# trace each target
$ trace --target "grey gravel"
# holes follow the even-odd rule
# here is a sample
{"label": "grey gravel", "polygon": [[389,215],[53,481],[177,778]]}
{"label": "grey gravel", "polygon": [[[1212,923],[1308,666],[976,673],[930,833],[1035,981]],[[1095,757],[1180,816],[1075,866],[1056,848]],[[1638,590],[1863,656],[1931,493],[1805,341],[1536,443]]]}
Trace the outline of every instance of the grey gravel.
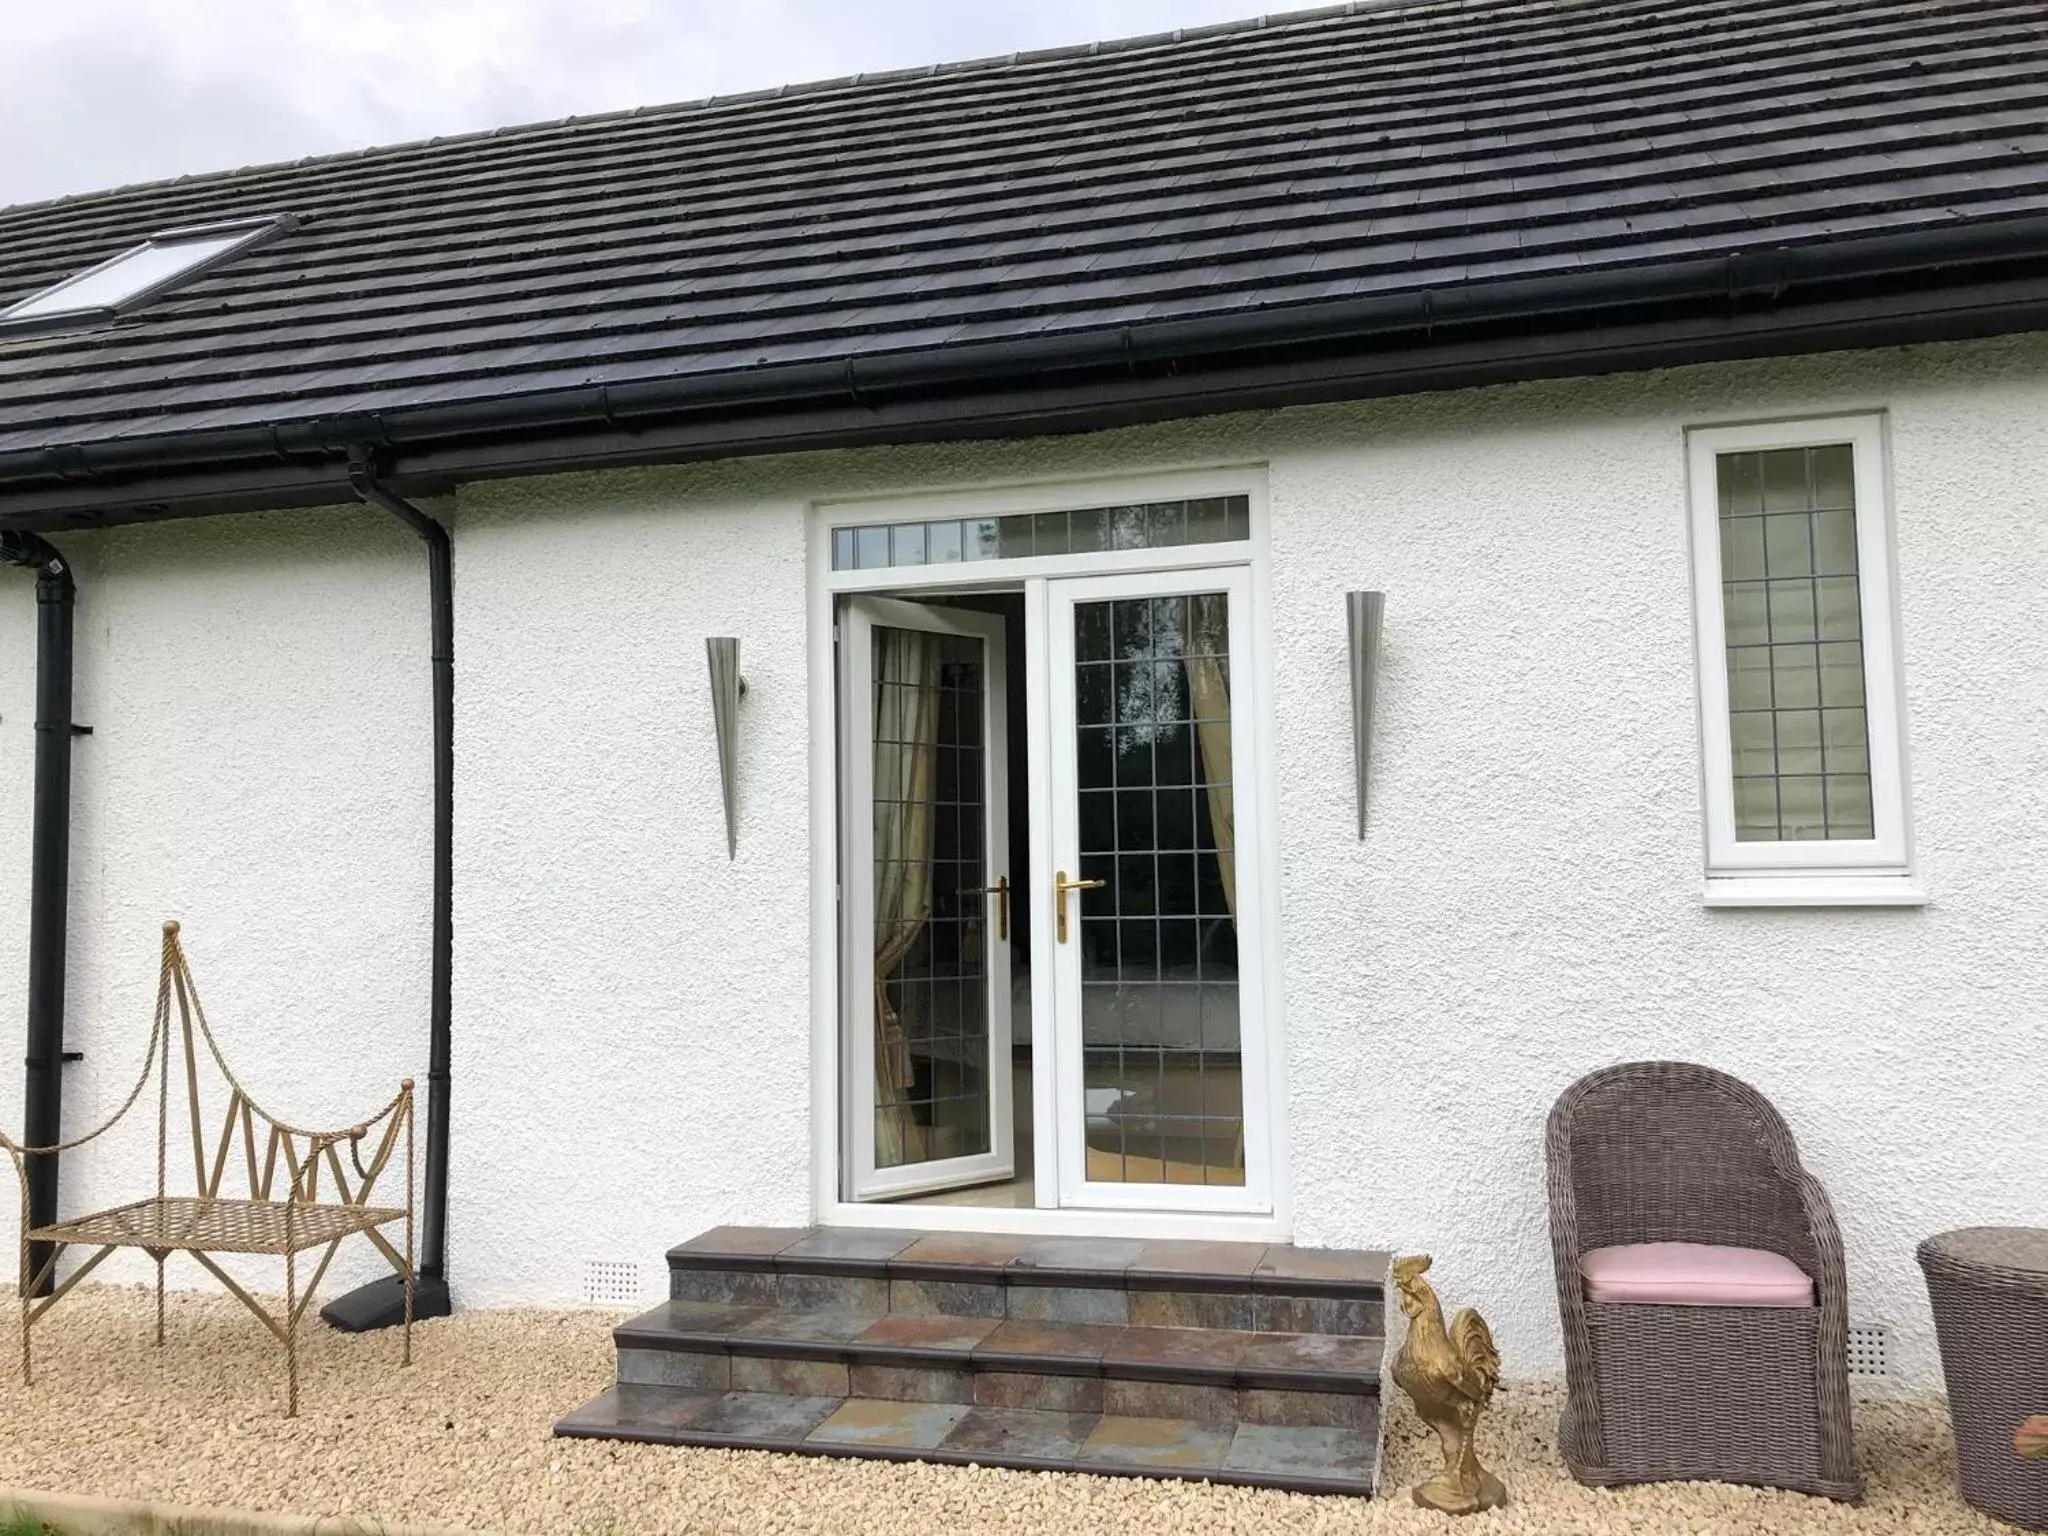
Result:
{"label": "grey gravel", "polygon": [[1148,1481],[564,1441],[549,1437],[552,1420],[603,1388],[613,1367],[608,1331],[618,1316],[596,1311],[475,1311],[418,1327],[415,1366],[401,1371],[391,1335],[342,1336],[314,1323],[305,1329],[301,1419],[281,1417],[281,1353],[232,1299],[200,1292],[172,1296],[168,1347],[150,1348],[151,1297],[141,1290],[83,1287],[38,1326],[38,1384],[21,1387],[11,1347],[0,1348],[0,1484],[58,1492],[560,1536],[635,1536],[644,1532],[933,1533],[976,1532],[1255,1533],[1439,1532],[1694,1536],[1999,1532],[2007,1529],[1968,1510],[1954,1493],[1946,1419],[1938,1402],[1859,1403],[1858,1431],[1871,1491],[1857,1509],[1794,1495],[1697,1484],[1598,1492],[1573,1485],[1554,1457],[1555,1388],[1518,1382],[1499,1398],[1484,1450],[1515,1496],[1510,1509],[1460,1523],[1413,1508],[1404,1488],[1428,1471],[1429,1448],[1400,1409],[1390,1429],[1387,1496],[1370,1502]]}

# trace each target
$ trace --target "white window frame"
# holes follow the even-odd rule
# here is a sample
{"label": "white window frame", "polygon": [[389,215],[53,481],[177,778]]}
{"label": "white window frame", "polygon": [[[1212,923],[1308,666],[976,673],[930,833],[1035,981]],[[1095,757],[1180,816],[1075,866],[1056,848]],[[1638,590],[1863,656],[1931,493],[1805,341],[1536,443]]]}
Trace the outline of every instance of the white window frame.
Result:
{"label": "white window frame", "polygon": [[[829,594],[952,591],[979,586],[1018,588],[1030,579],[1203,567],[1249,561],[1264,545],[1265,478],[1256,466],[1226,466],[1129,476],[1048,480],[816,502],[812,509],[813,521],[825,530],[822,557],[813,551],[819,582]],[[1019,514],[1083,510],[1140,503],[1197,500],[1242,496],[1250,502],[1253,533],[1247,540],[901,566],[835,569],[831,561],[834,530],[921,521],[998,518]]]}
{"label": "white window frame", "polygon": [[[1884,416],[1869,414],[1691,428],[1686,435],[1698,668],[1707,905],[1732,906],[1919,905],[1926,899],[1914,876],[1903,702],[1899,662],[1893,529]],[[1741,842],[1736,840],[1717,465],[1720,454],[1845,445],[1851,446],[1856,500],[1855,522],[1874,830],[1872,839]]]}

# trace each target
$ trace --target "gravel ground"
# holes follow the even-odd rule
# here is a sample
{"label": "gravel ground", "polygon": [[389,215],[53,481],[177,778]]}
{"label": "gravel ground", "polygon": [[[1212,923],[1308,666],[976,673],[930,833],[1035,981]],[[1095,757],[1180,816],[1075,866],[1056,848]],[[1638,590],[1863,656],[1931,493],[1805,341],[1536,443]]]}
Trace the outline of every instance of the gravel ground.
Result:
{"label": "gravel ground", "polygon": [[0,1332],[0,1483],[30,1489],[562,1536],[631,1536],[660,1532],[953,1532],[1294,1533],[1488,1532],[1764,1536],[1780,1533],[1963,1533],[2007,1530],[1963,1507],[1952,1488],[1946,1424],[1938,1404],[1859,1404],[1857,1421],[1870,1493],[1859,1509],[1786,1494],[1693,1484],[1597,1493],[1571,1484],[1553,1455],[1554,1389],[1523,1384],[1501,1396],[1484,1449],[1515,1497],[1510,1509],[1460,1523],[1413,1508],[1404,1488],[1427,1472],[1431,1453],[1413,1422],[1396,1415],[1388,1450],[1388,1497],[1366,1502],[1160,1482],[563,1441],[548,1437],[551,1421],[607,1384],[612,1313],[479,1311],[417,1328],[414,1368],[401,1373],[392,1336],[341,1336],[316,1324],[304,1333],[302,1418],[282,1419],[282,1353],[230,1298],[199,1293],[172,1296],[169,1341],[161,1356],[149,1346],[152,1299],[140,1290],[82,1287],[37,1328],[38,1385],[20,1386],[10,1325]]}

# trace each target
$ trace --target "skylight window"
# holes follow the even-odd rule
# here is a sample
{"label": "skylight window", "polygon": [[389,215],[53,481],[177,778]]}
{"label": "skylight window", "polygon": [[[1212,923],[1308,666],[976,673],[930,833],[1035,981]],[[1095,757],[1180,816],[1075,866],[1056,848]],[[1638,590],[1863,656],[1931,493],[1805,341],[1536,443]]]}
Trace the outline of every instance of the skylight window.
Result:
{"label": "skylight window", "polygon": [[163,232],[85,271],[35,293],[0,312],[0,329],[52,326],[109,318],[154,296],[210,266],[296,223],[287,216],[183,228]]}

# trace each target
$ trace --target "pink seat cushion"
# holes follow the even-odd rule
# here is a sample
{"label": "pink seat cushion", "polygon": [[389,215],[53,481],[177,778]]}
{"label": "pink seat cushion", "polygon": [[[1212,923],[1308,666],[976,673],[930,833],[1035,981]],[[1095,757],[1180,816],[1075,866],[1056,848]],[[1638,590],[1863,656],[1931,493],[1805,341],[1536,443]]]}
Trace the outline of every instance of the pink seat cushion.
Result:
{"label": "pink seat cushion", "polygon": [[1605,1247],[1585,1253],[1579,1261],[1588,1300],[1596,1303],[1803,1308],[1814,1305],[1813,1283],[1799,1267],[1781,1255],[1759,1249],[1675,1242],[1659,1242]]}

